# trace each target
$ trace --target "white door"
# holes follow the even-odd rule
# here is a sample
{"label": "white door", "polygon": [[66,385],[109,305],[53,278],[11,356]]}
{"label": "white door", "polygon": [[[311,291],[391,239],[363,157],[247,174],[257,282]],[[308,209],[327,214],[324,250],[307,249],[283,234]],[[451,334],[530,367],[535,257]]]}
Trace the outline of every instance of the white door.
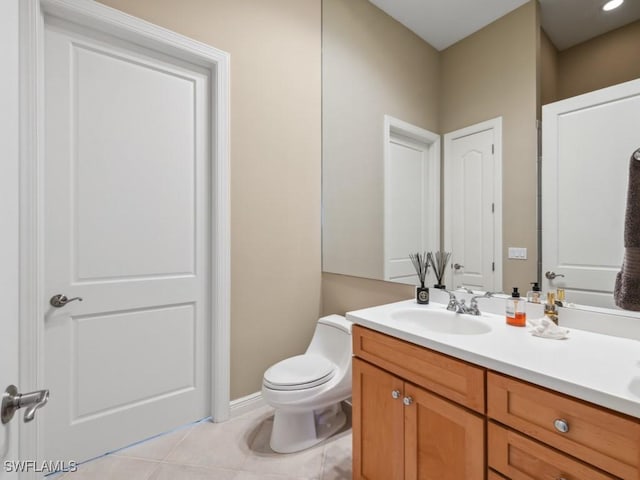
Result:
{"label": "white door", "polygon": [[620,270],[624,253],[624,221],[630,156],[640,145],[640,80],[635,80],[543,106],[542,213],[542,271],[543,289],[550,290],[560,287],[566,288],[568,302],[613,308],[613,291],[616,273]]}
{"label": "white door", "polygon": [[451,252],[450,267],[450,275],[447,281],[447,287],[454,288],[464,286],[473,290],[492,291],[502,291],[501,270],[501,184],[500,137],[501,119],[496,119],[459,130],[445,135],[445,250]]}
{"label": "white door", "polygon": [[[209,262],[207,246],[210,240],[209,201],[209,110],[207,73],[195,65],[51,18],[45,23],[45,55],[44,256],[45,329],[44,342],[44,382],[52,393],[42,425],[43,458],[81,461],[209,415]],[[60,307],[49,306],[49,299],[57,295],[78,299]]]}
{"label": "white door", "polygon": [[386,115],[385,184],[384,247],[385,257],[384,266],[385,280],[418,285],[418,279],[414,268],[409,258],[409,254],[439,250],[440,190],[440,143],[438,135],[390,117]]}
{"label": "white door", "polygon": [[[5,0],[0,3],[0,64],[4,67],[0,76],[0,154],[3,173],[0,177],[0,215],[3,219],[0,234],[0,288],[3,293],[2,317],[0,321],[0,398],[10,384],[20,387],[18,365],[19,273],[19,257],[18,242],[19,238],[18,197],[19,168],[18,129],[18,0]],[[16,474],[4,463],[18,460],[18,437],[22,411],[18,412],[10,423],[4,424],[0,423],[0,480],[16,479]]]}

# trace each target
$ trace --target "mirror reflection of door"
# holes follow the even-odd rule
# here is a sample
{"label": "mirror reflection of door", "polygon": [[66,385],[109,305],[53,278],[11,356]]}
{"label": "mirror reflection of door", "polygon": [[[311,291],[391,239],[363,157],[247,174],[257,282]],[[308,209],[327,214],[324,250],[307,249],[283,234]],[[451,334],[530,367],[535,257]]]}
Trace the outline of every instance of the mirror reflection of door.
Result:
{"label": "mirror reflection of door", "polygon": [[449,133],[444,136],[445,148],[445,213],[444,232],[445,250],[452,252],[449,276],[446,282],[447,286],[452,289],[463,286],[474,290],[491,291],[502,291],[502,271],[501,258],[502,242],[501,199],[501,117]]}
{"label": "mirror reflection of door", "polygon": [[613,292],[616,274],[620,269],[624,252],[624,221],[630,156],[640,145],[638,130],[640,123],[640,80],[634,80],[543,106],[542,215],[542,285],[544,291],[565,288],[567,300],[574,303],[605,307],[614,307]]}
{"label": "mirror reflection of door", "polygon": [[419,284],[416,273],[408,254],[438,250],[439,242],[440,204],[440,137],[436,134],[389,116],[385,114],[384,141],[384,174],[385,180],[384,189],[384,280],[413,284]]}

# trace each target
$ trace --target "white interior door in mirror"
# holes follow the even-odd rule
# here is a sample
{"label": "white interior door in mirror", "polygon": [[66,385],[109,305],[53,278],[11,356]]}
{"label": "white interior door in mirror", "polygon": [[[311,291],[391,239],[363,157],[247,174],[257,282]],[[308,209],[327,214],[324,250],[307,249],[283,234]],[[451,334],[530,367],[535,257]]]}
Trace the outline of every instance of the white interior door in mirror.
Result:
{"label": "white interior door in mirror", "polygon": [[[4,66],[0,78],[0,150],[2,154],[3,173],[0,177],[0,190],[2,197],[0,204],[0,215],[3,219],[0,234],[0,288],[3,293],[2,318],[0,322],[0,398],[8,385],[12,384],[22,388],[19,377],[19,285],[20,281],[19,268],[19,138],[19,83],[18,18],[19,0],[0,1],[0,63]],[[3,462],[16,462],[20,460],[18,449],[18,438],[23,411],[18,411],[7,425],[0,423],[0,480],[16,479],[18,475],[13,468],[15,464]],[[24,428],[36,428],[33,422]]]}
{"label": "white interior door in mirror", "polygon": [[446,282],[449,289],[464,286],[475,290],[494,291],[502,289],[501,272],[501,157],[501,118],[465,128],[445,135],[445,250],[452,252],[450,263],[450,273]]}
{"label": "white interior door in mirror", "polygon": [[[209,415],[209,258],[207,246],[209,242],[209,77],[206,69],[102,34],[94,34],[52,18],[45,26],[45,112],[44,227],[45,381],[52,394],[43,423],[43,445],[45,458],[84,460]],[[49,298],[57,294],[84,299],[58,308],[49,305]]]}
{"label": "white interior door in mirror", "polygon": [[[543,106],[542,213],[542,278],[544,288],[548,290],[562,287],[567,290],[567,300],[574,303],[605,307],[614,307],[612,294],[615,283],[615,275],[620,269],[624,253],[624,221],[630,156],[640,145],[640,80],[636,80]],[[545,272],[553,272],[555,279],[548,279]]]}
{"label": "white interior door in mirror", "polygon": [[385,116],[385,134],[384,203],[384,280],[413,284],[419,284],[415,270],[409,258],[409,254],[437,250],[439,245],[440,199],[439,179],[440,175],[440,143],[438,135],[389,116]]}

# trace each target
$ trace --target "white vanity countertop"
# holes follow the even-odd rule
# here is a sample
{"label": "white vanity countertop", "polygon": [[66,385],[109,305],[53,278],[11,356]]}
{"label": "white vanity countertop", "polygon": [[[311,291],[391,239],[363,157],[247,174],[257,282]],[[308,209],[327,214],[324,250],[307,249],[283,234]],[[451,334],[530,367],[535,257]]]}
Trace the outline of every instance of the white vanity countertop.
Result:
{"label": "white vanity countertop", "polygon": [[483,313],[482,317],[462,316],[483,321],[491,326],[491,332],[478,335],[459,335],[434,332],[411,323],[401,323],[391,317],[392,312],[405,308],[438,309],[445,310],[445,305],[432,302],[428,305],[418,305],[414,299],[350,312],[346,316],[352,322],[469,362],[509,375],[624,413],[640,418],[640,341],[615,337],[571,328],[568,338],[564,340],[555,340],[536,337],[529,333],[530,327],[513,327],[506,324],[504,316]]}

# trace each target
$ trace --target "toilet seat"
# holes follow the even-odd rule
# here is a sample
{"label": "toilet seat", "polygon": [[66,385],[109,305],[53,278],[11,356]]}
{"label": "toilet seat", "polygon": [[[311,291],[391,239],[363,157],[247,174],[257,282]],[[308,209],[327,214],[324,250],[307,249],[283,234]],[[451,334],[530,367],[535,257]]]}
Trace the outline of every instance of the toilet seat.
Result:
{"label": "toilet seat", "polygon": [[331,361],[319,355],[309,354],[304,354],[289,358],[277,363],[271,367],[264,373],[264,386],[273,390],[300,390],[307,389],[321,385],[327,382],[335,375],[336,367]]}

